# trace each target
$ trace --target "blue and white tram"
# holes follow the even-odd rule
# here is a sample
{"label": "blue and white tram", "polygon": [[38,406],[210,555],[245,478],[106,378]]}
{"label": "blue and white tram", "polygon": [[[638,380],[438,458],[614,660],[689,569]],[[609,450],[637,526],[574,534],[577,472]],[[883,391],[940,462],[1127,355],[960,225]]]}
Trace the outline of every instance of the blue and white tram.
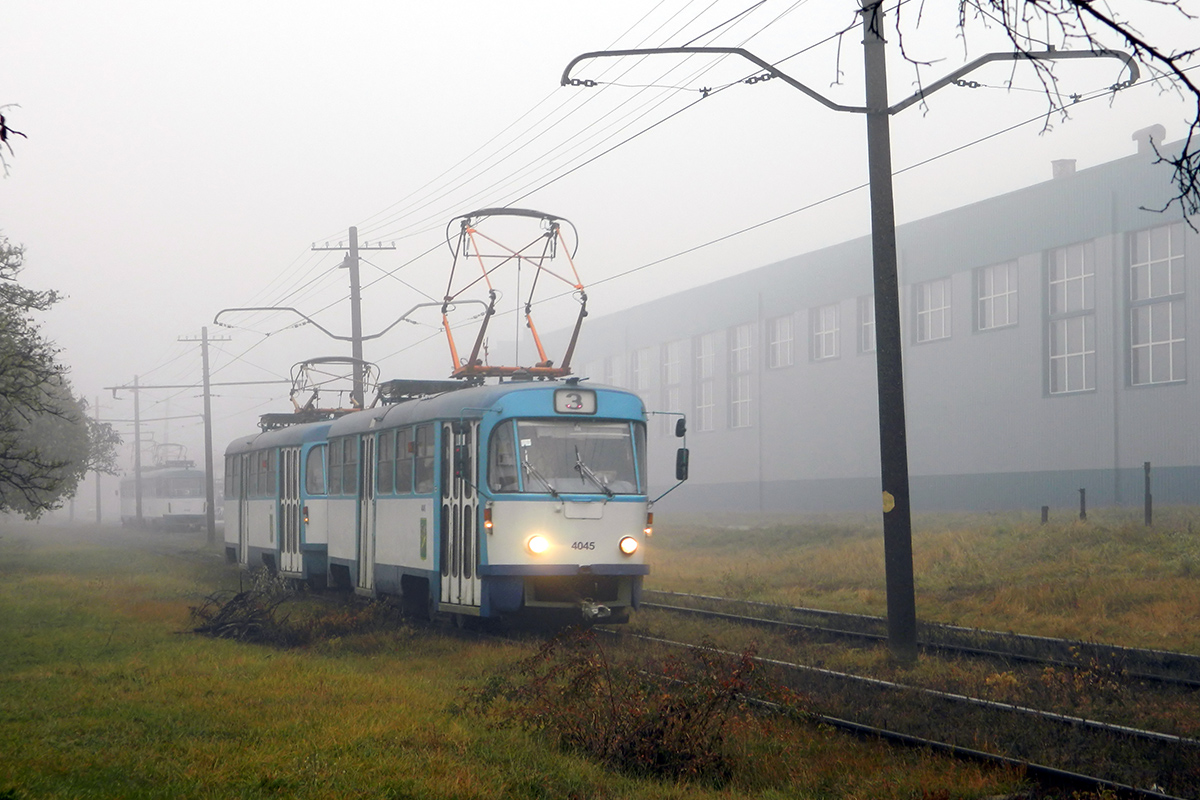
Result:
{"label": "blue and white tram", "polygon": [[298,425],[237,440],[226,450],[226,555],[246,567],[262,566],[367,594],[398,594],[415,611],[490,618],[534,611],[573,609],[584,618],[622,620],[639,604],[643,577],[648,573],[644,540],[650,533],[647,495],[645,410],[639,397],[622,389],[581,385],[573,378],[563,382],[513,381],[469,387],[348,414],[330,421]]}
{"label": "blue and white tram", "polygon": [[[331,422],[321,421],[267,431],[235,440],[226,449],[224,486],[225,500],[225,539],[227,560],[245,567],[261,566],[288,576],[323,583],[326,573],[326,496],[324,480],[325,437]],[[316,462],[306,469],[303,465],[310,460]],[[306,483],[305,475],[313,476]]]}

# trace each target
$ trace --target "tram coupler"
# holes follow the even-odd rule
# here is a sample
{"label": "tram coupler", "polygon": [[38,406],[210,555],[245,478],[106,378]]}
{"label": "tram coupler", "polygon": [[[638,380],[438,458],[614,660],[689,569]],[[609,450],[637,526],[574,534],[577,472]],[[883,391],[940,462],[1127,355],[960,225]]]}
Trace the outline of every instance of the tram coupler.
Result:
{"label": "tram coupler", "polygon": [[584,621],[593,621],[610,617],[612,615],[612,611],[608,606],[590,601],[591,600],[585,600],[580,603]]}

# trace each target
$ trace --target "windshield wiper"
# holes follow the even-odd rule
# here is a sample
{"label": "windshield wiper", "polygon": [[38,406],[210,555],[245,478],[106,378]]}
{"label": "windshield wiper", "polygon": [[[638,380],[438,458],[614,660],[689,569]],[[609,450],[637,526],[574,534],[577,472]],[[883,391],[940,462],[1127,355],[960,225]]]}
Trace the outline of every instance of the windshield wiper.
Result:
{"label": "windshield wiper", "polygon": [[524,457],[524,466],[527,472],[535,477],[543,483],[553,497],[558,498],[559,493],[547,479],[530,463],[527,452]]}
{"label": "windshield wiper", "polygon": [[575,446],[576,461],[575,468],[581,475],[590,478],[610,499],[614,494],[583,461],[580,455],[578,445]]}

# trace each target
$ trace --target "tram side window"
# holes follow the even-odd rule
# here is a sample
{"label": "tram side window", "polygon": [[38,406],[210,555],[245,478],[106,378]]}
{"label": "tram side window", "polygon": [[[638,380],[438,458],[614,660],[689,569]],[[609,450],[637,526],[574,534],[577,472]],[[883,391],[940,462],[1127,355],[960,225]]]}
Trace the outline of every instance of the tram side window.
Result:
{"label": "tram side window", "polygon": [[513,426],[511,422],[505,422],[495,428],[491,436],[489,451],[488,470],[488,487],[495,492],[518,492],[518,474]]}
{"label": "tram side window", "polygon": [[406,428],[397,432],[396,458],[395,469],[395,489],[398,494],[408,494],[412,492],[414,448],[412,428]]}
{"label": "tram side window", "polygon": [[264,451],[257,456],[259,461],[258,482],[258,493],[260,497],[269,497],[275,494],[275,451]]}
{"label": "tram side window", "polygon": [[416,430],[415,467],[415,492],[420,493],[432,493],[434,481],[434,462],[436,454],[434,447],[434,429],[432,425],[421,425]]}
{"label": "tram side window", "polygon": [[238,475],[237,470],[238,460],[238,456],[226,457],[225,464],[225,476],[223,488],[223,495],[225,499],[234,499]]}
{"label": "tram side window", "polygon": [[321,445],[312,448],[307,455],[305,469],[305,490],[310,495],[325,495],[325,475],[324,460],[326,445]]}
{"label": "tram side window", "polygon": [[339,440],[334,440],[329,444],[328,481],[328,494],[333,495],[341,494],[342,490],[343,443]]}
{"label": "tram side window", "polygon": [[389,494],[393,492],[394,471],[396,455],[395,450],[395,432],[389,430],[379,435],[377,448],[378,460],[376,475],[376,490],[378,494]]}
{"label": "tram side window", "polygon": [[357,488],[358,453],[358,440],[354,437],[348,437],[343,440],[344,449],[342,475],[342,493],[348,495],[355,495]]}

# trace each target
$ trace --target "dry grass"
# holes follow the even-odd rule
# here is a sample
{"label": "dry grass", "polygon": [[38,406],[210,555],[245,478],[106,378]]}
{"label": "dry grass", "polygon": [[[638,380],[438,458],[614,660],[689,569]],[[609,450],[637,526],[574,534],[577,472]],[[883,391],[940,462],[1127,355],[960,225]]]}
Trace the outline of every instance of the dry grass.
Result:
{"label": "dry grass", "polygon": [[5,528],[0,532],[0,797],[11,798],[603,798],[675,798],[684,799],[980,797],[1008,792],[1019,784],[1015,776],[854,740],[785,720],[756,723],[734,737],[739,775],[723,790],[623,776],[580,756],[560,752],[534,732],[492,728],[476,716],[459,711],[465,692],[530,654],[529,647],[397,630],[345,631],[307,646],[287,649],[208,638],[189,633],[189,608],[216,589],[238,589],[238,577],[197,542],[91,531],[86,538],[69,541],[52,528]]}
{"label": "dry grass", "polygon": [[[1139,515],[1115,510],[1091,511],[1088,521],[1065,521],[1042,526],[1034,515],[927,515],[914,519],[913,554],[918,617],[929,621],[1200,653],[1200,511],[1191,508],[1157,510],[1155,526],[1146,528]],[[787,604],[882,615],[886,608],[882,529],[879,520],[856,516],[757,520],[749,525],[744,517],[720,526],[711,520],[659,517],[651,555],[654,567],[647,588],[706,593]]]}

